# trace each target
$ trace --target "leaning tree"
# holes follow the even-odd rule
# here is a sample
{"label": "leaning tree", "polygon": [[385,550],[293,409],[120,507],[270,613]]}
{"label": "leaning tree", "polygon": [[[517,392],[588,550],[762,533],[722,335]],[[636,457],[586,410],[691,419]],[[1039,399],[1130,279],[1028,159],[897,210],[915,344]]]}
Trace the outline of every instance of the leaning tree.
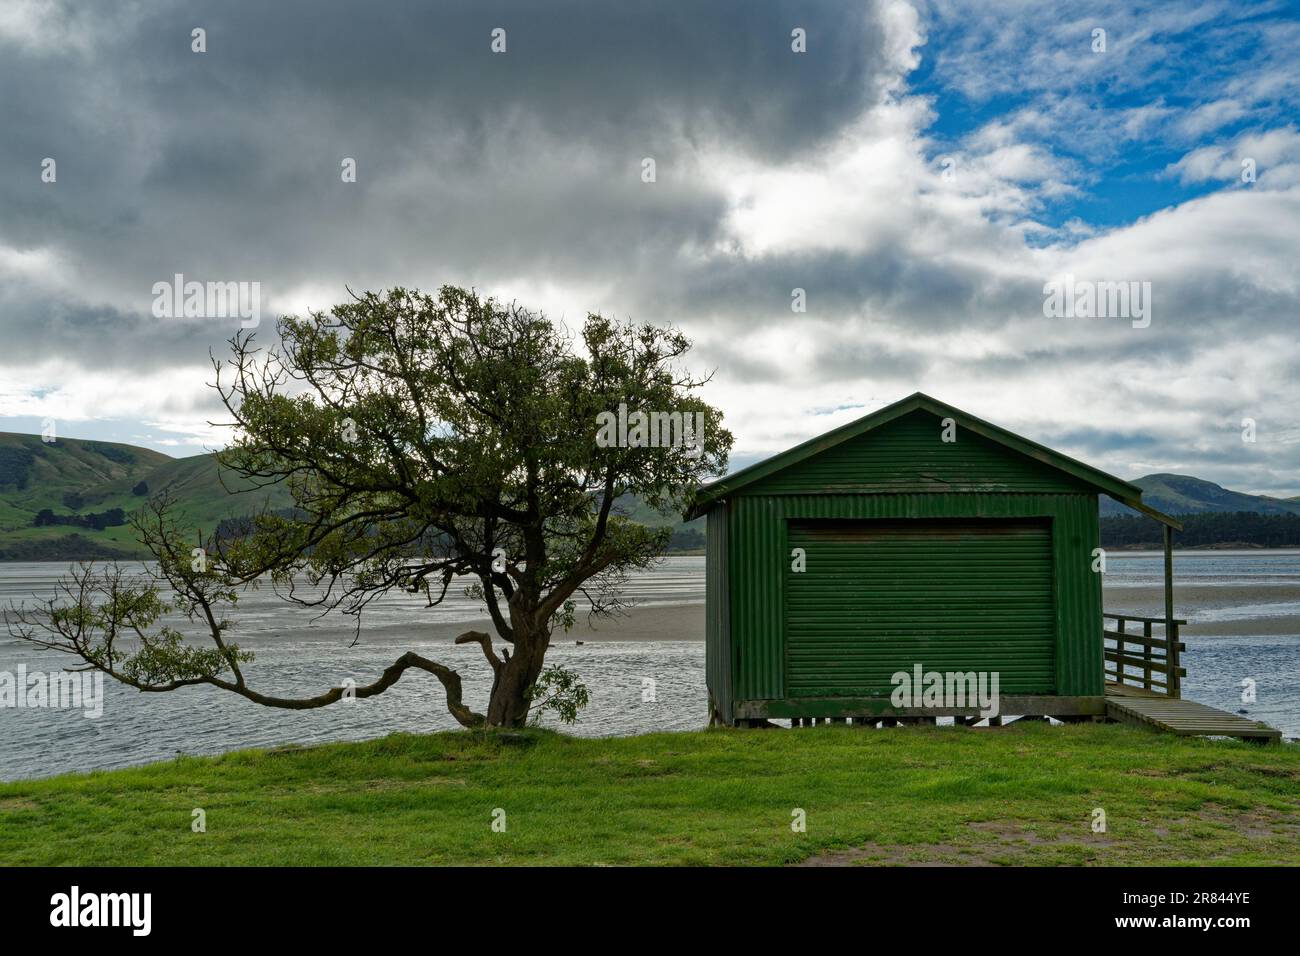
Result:
{"label": "leaning tree", "polygon": [[[293,507],[264,512],[195,542],[172,498],[157,494],[131,522],[157,563],[143,580],[114,567],[80,566],[62,584],[58,596],[35,608],[14,608],[7,614],[10,634],[76,655],[79,663],[149,693],[207,684],[272,707],[307,709],[380,694],[413,667],[440,679],[451,714],[465,727],[513,727],[526,721],[554,628],[571,625],[581,598],[592,615],[615,612],[629,571],[647,568],[664,552],[671,532],[630,521],[619,500],[634,495],[662,513],[682,508],[702,478],[724,471],[732,439],[718,413],[697,395],[703,380],[679,367],[691,343],[679,331],[589,316],[575,337],[534,311],[444,286],[436,296],[401,289],[362,295],[332,310],[279,320],[277,345],[263,351],[246,332],[230,340],[232,355],[214,361],[215,387],[232,419],[233,439],[218,460],[244,484],[287,488]],[[254,690],[246,672],[253,656],[232,640],[229,612],[243,588],[269,580],[284,599],[305,607],[356,615],[358,634],[366,606],[389,592],[406,592],[422,607],[436,606],[456,587],[482,601],[497,635],[469,630],[455,641],[480,645],[493,677],[484,713],[465,703],[458,671],[414,652],[403,653],[373,683],[293,699]],[[619,441],[598,440],[599,424],[620,415]],[[179,620],[201,630],[201,641],[166,622]],[[703,420],[704,428],[672,431],[675,424]]]}

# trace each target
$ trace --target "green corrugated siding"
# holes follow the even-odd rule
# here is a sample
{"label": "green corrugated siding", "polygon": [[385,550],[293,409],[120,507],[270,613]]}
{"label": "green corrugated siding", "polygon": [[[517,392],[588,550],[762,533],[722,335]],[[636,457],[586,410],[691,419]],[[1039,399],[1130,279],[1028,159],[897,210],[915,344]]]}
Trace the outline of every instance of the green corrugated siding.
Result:
{"label": "green corrugated siding", "polygon": [[941,418],[927,411],[915,411],[865,434],[847,440],[740,491],[738,495],[773,495],[863,490],[875,493],[922,491],[995,491],[1080,493],[1094,491],[1063,472],[957,426],[954,442],[942,442]]}
{"label": "green corrugated siding", "polygon": [[732,719],[732,679],[733,667],[731,638],[729,625],[730,609],[728,554],[728,505],[722,503],[709,510],[706,522],[706,682],[720,716],[729,723]]}
{"label": "green corrugated siding", "polygon": [[1097,496],[1061,496],[1053,528],[1053,553],[1056,570],[1055,581],[1058,612],[1058,644],[1057,675],[1058,693],[1076,695],[1100,695],[1104,693],[1102,622],[1102,576],[1092,570],[1093,550],[1100,546],[1099,513]]}
{"label": "green corrugated siding", "polygon": [[775,660],[772,650],[780,650],[782,611],[779,562],[784,549],[785,525],[781,498],[736,498],[731,503],[729,554],[733,672],[733,699],[773,698],[782,696],[784,674],[777,655]]}
{"label": "green corrugated siding", "polygon": [[790,523],[789,547],[805,549],[803,569],[795,572],[788,562],[785,582],[787,697],[888,696],[893,688],[891,675],[920,665],[926,671],[998,672],[1001,693],[1052,694],[1055,690],[1055,615],[1050,524],[1044,519],[1001,521],[961,519]]}
{"label": "green corrugated siding", "polygon": [[816,494],[773,496],[738,495],[730,501],[728,556],[733,671],[732,701],[786,698],[784,579],[790,564],[787,528],[790,521],[825,519],[1043,518],[1051,520],[1055,599],[1055,686],[1060,695],[1098,695],[1103,692],[1100,577],[1091,571],[1092,549],[1098,546],[1098,510],[1096,494],[920,493],[912,494]]}

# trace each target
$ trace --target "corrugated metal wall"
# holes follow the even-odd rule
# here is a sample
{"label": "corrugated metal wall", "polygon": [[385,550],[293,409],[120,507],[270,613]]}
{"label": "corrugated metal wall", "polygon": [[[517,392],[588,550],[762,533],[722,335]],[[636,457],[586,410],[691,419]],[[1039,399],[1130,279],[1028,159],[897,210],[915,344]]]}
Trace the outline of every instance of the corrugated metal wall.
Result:
{"label": "corrugated metal wall", "polygon": [[723,720],[730,722],[732,718],[733,653],[730,630],[730,599],[728,556],[728,505],[722,501],[708,512],[706,522],[706,682],[713,699],[713,703]]}
{"label": "corrugated metal wall", "polygon": [[790,520],[828,519],[1043,518],[1051,520],[1056,612],[1056,693],[1063,695],[1100,695],[1103,690],[1101,634],[1101,582],[1091,569],[1092,549],[1098,546],[1098,507],[1095,493],[1045,494],[1006,493],[741,495],[731,498],[729,523],[730,619],[734,684],[730,689],[732,701],[787,698],[785,655],[786,646],[784,582],[791,555],[786,531]]}
{"label": "corrugated metal wall", "polygon": [[789,529],[790,548],[803,548],[804,557],[798,570],[786,566],[785,581],[787,697],[888,696],[893,688],[891,676],[919,665],[926,671],[998,673],[1002,694],[1053,694],[1055,690],[1055,616],[1050,524],[1046,519],[996,520],[907,520],[903,521],[791,522]]}
{"label": "corrugated metal wall", "polygon": [[1104,691],[1102,627],[1102,580],[1100,574],[1092,571],[1093,552],[1100,544],[1098,499],[1096,495],[1059,496],[1053,527],[1053,550],[1056,569],[1055,582],[1057,592],[1058,632],[1057,680],[1059,694],[1101,695]]}
{"label": "corrugated metal wall", "polygon": [[784,697],[782,566],[788,555],[782,497],[737,497],[731,501],[729,557],[734,672],[733,699],[771,699]]}
{"label": "corrugated metal wall", "polygon": [[952,442],[942,441],[941,419],[928,411],[916,411],[858,437],[849,439],[751,486],[746,492],[760,495],[818,493],[860,489],[874,493],[921,491],[1005,491],[1078,493],[1092,490],[1062,471],[1008,449],[973,432],[957,428]]}

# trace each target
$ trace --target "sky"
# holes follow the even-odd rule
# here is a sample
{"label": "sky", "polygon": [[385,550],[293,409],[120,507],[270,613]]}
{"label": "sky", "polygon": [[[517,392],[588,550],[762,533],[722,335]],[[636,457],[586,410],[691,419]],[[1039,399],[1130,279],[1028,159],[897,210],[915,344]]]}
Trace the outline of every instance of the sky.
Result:
{"label": "sky", "polygon": [[[669,0],[641,4],[558,0],[92,2],[2,0],[0,33],[0,429],[128,442],[183,457],[227,442],[209,360],[241,326],[241,317],[157,316],[155,283],[185,280],[258,284],[262,343],[274,339],[274,317],[345,302],[348,289],[461,285],[537,308],[575,329],[588,312],[679,326],[693,338],[692,369],[714,374],[704,393],[736,437],[733,466],[744,466],[919,390],[1126,479],[1160,471],[1192,475],[1251,493],[1300,496],[1300,19],[1293,4],[1239,2],[1135,3]],[[1046,288],[1071,276],[1077,285],[1124,282],[1149,291],[1147,316],[1048,314]]]}

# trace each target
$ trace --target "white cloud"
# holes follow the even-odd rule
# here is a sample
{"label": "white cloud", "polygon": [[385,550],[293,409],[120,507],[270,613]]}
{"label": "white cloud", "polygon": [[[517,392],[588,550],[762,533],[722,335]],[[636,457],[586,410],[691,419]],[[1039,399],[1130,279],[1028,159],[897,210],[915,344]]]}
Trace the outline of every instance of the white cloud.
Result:
{"label": "white cloud", "polygon": [[[282,83],[268,100],[225,99],[217,136],[210,116],[172,114],[146,96],[120,97],[130,144],[81,195],[113,200],[90,212],[75,203],[32,218],[36,242],[0,237],[0,303],[11,320],[0,390],[0,416],[145,424],[167,448],[221,443],[226,436],[204,424],[213,414],[204,330],[131,322],[148,309],[150,283],[180,268],[263,282],[265,315],[327,307],[353,289],[452,282],[523,302],[576,325],[587,310],[682,325],[697,339],[699,362],[719,369],[708,396],[725,410],[742,454],[776,451],[919,388],[1129,477],[1147,470],[1180,470],[1263,485],[1300,466],[1298,449],[1271,445],[1247,460],[1224,424],[1254,408],[1262,420],[1298,419],[1293,327],[1300,310],[1300,134],[1278,118],[1298,72],[1284,57],[1295,43],[1224,0],[1175,9],[1106,2],[1067,22],[1045,1],[912,5],[887,0],[862,28],[882,32],[867,70],[845,58],[852,91],[821,84],[792,117],[814,117],[833,100],[853,107],[833,124],[768,122],[773,134],[757,146],[745,126],[771,120],[766,96],[746,102],[727,123],[702,121],[728,104],[673,101],[678,114],[658,122],[658,94],[619,128],[605,115],[596,134],[557,132],[553,101],[492,113],[505,85],[485,93],[475,119],[396,111],[401,127],[366,124],[400,96]],[[1237,183],[1243,155],[1256,159],[1260,180],[1250,188],[1228,188],[1121,225],[1073,214],[1060,226],[1060,200],[1085,197],[1117,164],[1143,188],[1130,160],[1146,148],[1185,151],[1162,184]],[[1151,329],[1133,329],[1125,322],[1044,320],[1042,282],[1064,272],[1086,279],[1152,281],[1156,299]],[[1267,51],[1235,72],[1185,60],[1194,45],[1257,42]],[[932,82],[978,120],[944,137],[943,96],[913,86],[923,56]],[[44,42],[29,18],[0,20],[0,39],[29,48]],[[1188,145],[1249,115],[1254,129],[1221,143]],[[342,187],[335,155],[361,154],[360,182]],[[23,325],[39,320],[55,345],[21,350]],[[647,187],[635,176],[641,156],[660,156],[660,182]],[[790,313],[789,289],[807,288],[809,313]],[[355,129],[340,117],[352,98],[367,105]],[[1092,27],[1107,29],[1107,53],[1089,51]],[[121,313],[69,318],[70,304]],[[239,170],[211,194],[208,173]],[[411,138],[378,151],[393,135],[413,127]],[[814,31],[807,65],[825,50]],[[996,96],[1013,106],[980,112]]]}
{"label": "white cloud", "polygon": [[1243,104],[1234,99],[1220,99],[1199,106],[1180,118],[1176,125],[1179,132],[1188,137],[1197,137],[1216,130],[1247,115],[1249,111]]}
{"label": "white cloud", "polygon": [[1300,134],[1293,126],[1261,132],[1245,133],[1226,144],[1205,146],[1193,150],[1166,168],[1165,174],[1177,177],[1182,183],[1197,183],[1218,180],[1232,182],[1241,180],[1244,161],[1253,161],[1256,182],[1262,189],[1276,185],[1284,187],[1295,183],[1295,166],[1300,163]]}
{"label": "white cloud", "polygon": [[208,419],[220,419],[210,389],[195,386],[212,378],[209,366],[181,366],[127,374],[108,369],[92,370],[54,358],[22,369],[10,367],[0,370],[0,417],[53,419],[62,433],[67,425],[110,421],[135,422],[145,418],[150,425],[178,436],[175,440],[190,445],[206,443],[216,446],[229,441],[229,430],[208,426]]}

